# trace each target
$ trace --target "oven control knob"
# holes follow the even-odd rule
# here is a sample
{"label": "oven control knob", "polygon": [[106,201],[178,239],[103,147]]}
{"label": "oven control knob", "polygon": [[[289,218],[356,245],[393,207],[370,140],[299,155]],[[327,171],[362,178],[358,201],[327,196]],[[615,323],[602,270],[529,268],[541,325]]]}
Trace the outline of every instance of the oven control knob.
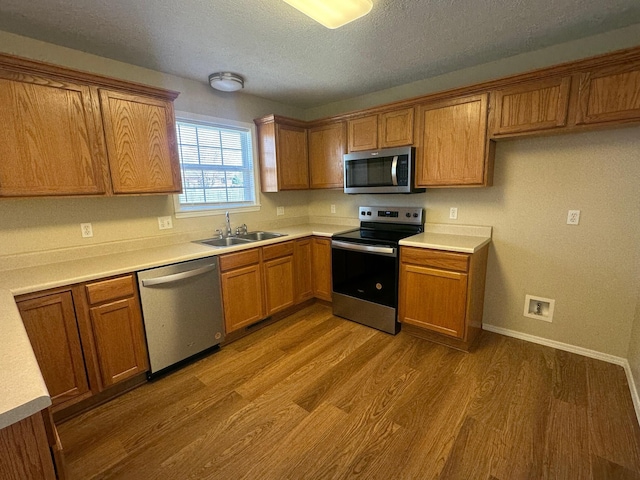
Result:
{"label": "oven control knob", "polygon": [[369,216],[373,215],[372,214],[371,211],[367,211],[366,215],[367,214]]}
{"label": "oven control knob", "polygon": [[418,213],[414,213],[413,216],[415,218],[419,217],[418,216]]}
{"label": "oven control knob", "polygon": [[411,215],[408,211],[406,214],[407,219],[408,218],[412,216]]}
{"label": "oven control knob", "polygon": [[360,214],[360,215],[364,216],[365,215],[365,211],[361,211]]}

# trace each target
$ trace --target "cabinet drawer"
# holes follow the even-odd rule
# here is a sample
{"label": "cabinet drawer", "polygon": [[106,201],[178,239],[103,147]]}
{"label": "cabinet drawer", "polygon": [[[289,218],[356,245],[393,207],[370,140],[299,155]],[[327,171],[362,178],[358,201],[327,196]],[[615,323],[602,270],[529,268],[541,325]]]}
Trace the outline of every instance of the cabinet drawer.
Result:
{"label": "cabinet drawer", "polygon": [[268,260],[285,256],[289,255],[293,255],[294,243],[292,241],[285,242],[276,244],[262,247],[263,253],[263,260],[267,261]]}
{"label": "cabinet drawer", "polygon": [[417,248],[401,247],[401,262],[410,264],[458,271],[467,272],[469,267],[469,255],[463,253],[447,252],[436,250]]}
{"label": "cabinet drawer", "polygon": [[222,272],[241,267],[259,263],[260,259],[260,252],[258,247],[253,249],[227,254],[220,256],[220,269]]}
{"label": "cabinet drawer", "polygon": [[133,275],[127,275],[127,276],[91,283],[86,285],[86,291],[88,300],[91,305],[134,295],[134,290]]}

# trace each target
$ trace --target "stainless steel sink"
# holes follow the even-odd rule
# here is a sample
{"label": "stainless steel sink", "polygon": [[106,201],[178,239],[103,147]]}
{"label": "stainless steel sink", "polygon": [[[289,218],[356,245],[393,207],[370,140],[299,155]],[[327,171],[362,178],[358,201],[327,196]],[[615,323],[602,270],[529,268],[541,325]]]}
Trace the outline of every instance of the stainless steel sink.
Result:
{"label": "stainless steel sink", "polygon": [[287,234],[276,233],[272,232],[260,231],[256,231],[252,232],[249,232],[245,234],[240,235],[236,238],[246,239],[252,241],[258,241],[271,239],[286,236]]}
{"label": "stainless steel sink", "polygon": [[236,237],[228,237],[224,238],[215,238],[198,241],[194,243],[199,243],[214,247],[226,247],[234,245],[245,244],[250,243],[255,240]]}

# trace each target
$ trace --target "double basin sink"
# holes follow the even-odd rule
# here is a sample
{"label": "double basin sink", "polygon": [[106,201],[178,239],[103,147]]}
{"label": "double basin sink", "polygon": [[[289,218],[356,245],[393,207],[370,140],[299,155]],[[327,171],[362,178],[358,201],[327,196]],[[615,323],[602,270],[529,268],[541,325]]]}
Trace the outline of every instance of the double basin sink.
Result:
{"label": "double basin sink", "polygon": [[262,231],[256,231],[235,236],[220,238],[215,238],[198,241],[194,243],[199,243],[214,247],[220,248],[235,245],[240,245],[258,241],[271,239],[286,236],[286,234]]}

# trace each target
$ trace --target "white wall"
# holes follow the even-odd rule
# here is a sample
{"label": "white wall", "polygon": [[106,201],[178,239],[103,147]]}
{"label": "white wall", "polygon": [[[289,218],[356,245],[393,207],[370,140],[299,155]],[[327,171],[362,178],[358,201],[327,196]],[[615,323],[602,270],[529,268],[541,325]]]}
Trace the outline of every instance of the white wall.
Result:
{"label": "white wall", "polygon": [[[638,263],[640,256],[640,210],[638,190],[640,175],[640,126],[621,129],[543,138],[503,141],[497,144],[494,187],[463,189],[430,189],[422,194],[379,196],[363,195],[347,196],[340,193],[314,192],[311,198],[310,217],[324,219],[331,218],[330,205],[336,204],[337,216],[356,217],[357,205],[402,205],[423,206],[426,210],[426,221],[432,223],[451,223],[493,226],[493,242],[490,250],[485,300],[484,323],[625,358],[627,354],[640,286]],[[523,316],[525,293],[556,299],[554,322],[548,323]],[[581,209],[580,225],[576,226],[565,225],[568,209]],[[448,220],[449,207],[458,207],[458,221]]]}

